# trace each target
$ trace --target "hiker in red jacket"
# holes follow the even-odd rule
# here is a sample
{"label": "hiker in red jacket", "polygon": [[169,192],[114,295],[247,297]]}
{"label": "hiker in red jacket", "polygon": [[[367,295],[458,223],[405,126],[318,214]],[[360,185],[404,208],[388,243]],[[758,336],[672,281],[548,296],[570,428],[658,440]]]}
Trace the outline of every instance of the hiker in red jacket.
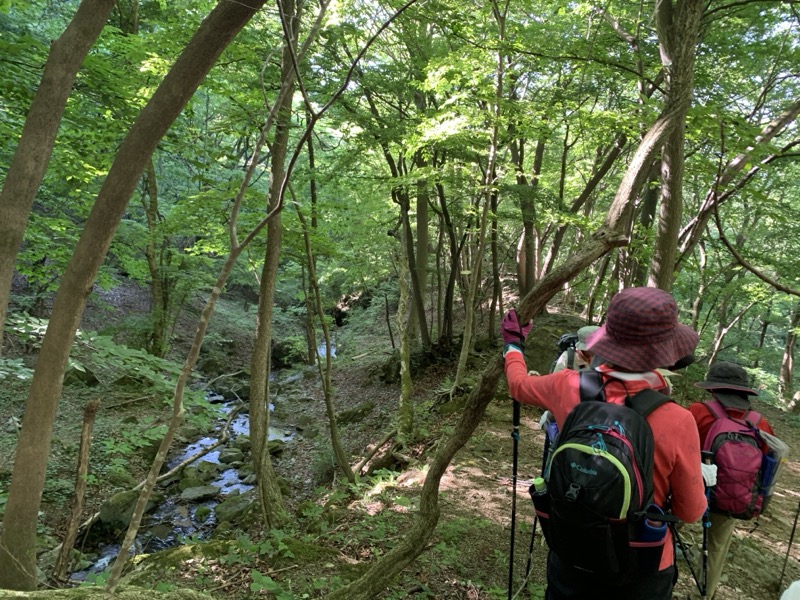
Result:
{"label": "hiker in red jacket", "polygon": [[[730,362],[716,362],[710,367],[705,380],[694,384],[711,392],[714,400],[718,401],[727,416],[747,422],[751,409],[750,397],[759,395],[750,386],[747,373],[742,366]],[[710,514],[711,525],[708,532],[708,547],[707,598],[713,599],[720,580],[736,523],[738,519],[716,512],[712,502],[712,510]],[[690,405],[689,410],[696,421],[702,447],[704,447],[710,429],[717,419],[705,402],[697,402]],[[764,432],[774,436],[772,428],[766,419],[762,417],[754,425]]]}
{"label": "hiker in red jacket", "polygon": [[[645,389],[665,390],[668,384],[656,368],[673,365],[692,353],[698,342],[698,335],[690,328],[679,323],[677,305],[669,294],[657,288],[629,288],[615,295],[609,305],[605,324],[586,339],[587,349],[602,358],[602,364],[595,369],[601,373],[606,402],[624,405],[626,399]],[[686,523],[701,519],[707,504],[701,470],[699,438],[691,414],[675,402],[665,402],[645,417],[653,435],[653,502]],[[657,572],[622,584],[579,570],[551,550],[548,559],[546,600],[591,600],[607,598],[617,600],[669,600],[677,574],[671,532],[667,532]],[[504,317],[502,328],[504,343],[505,371],[511,396],[520,403],[535,405],[550,411],[561,429],[569,412],[580,403],[580,373],[569,369],[543,376],[529,375],[521,347],[531,325],[520,326],[513,310]],[[574,544],[582,544],[582,539],[575,539]]]}

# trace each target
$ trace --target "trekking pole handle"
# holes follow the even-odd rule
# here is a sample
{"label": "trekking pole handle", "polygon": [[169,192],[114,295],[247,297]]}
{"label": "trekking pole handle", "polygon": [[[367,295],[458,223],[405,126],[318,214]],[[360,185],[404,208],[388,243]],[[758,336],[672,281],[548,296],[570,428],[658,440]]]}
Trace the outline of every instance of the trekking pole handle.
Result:
{"label": "trekking pole handle", "polygon": [[702,451],[701,454],[701,458],[703,463],[706,464],[712,464],[713,460],[713,452],[709,451]]}

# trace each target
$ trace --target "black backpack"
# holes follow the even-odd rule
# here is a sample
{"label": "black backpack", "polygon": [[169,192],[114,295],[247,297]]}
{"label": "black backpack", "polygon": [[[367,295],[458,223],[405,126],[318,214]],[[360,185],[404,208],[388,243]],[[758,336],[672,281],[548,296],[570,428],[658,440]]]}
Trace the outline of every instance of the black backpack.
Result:
{"label": "black backpack", "polygon": [[546,470],[547,493],[531,493],[549,547],[566,563],[604,579],[622,583],[658,571],[666,530],[666,521],[675,521],[672,517],[662,517],[652,505],[654,448],[653,435],[645,416],[671,399],[655,390],[645,390],[627,398],[624,406],[605,402],[601,373],[594,370],[580,372],[581,401],[567,416]]}
{"label": "black backpack", "polygon": [[563,333],[557,341],[558,352],[551,366],[550,371],[552,373],[560,357],[565,351],[568,352],[567,364],[567,368],[574,369],[574,365],[576,346],[579,338],[577,333]]}

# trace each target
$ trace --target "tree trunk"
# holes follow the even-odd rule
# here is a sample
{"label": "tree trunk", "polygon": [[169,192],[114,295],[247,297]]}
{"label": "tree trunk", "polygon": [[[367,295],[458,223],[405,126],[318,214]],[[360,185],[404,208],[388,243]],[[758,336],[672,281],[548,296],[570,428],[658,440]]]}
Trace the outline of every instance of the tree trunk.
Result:
{"label": "tree trunk", "polygon": [[[303,233],[307,262],[309,270],[309,280],[315,302],[316,312],[319,318],[326,350],[324,359],[326,364],[322,367],[322,359],[318,353],[316,359],[318,363],[329,427],[332,448],[337,464],[351,485],[356,483],[356,474],[350,467],[347,455],[342,445],[338,429],[333,403],[333,387],[331,381],[332,366],[331,339],[329,330],[323,310],[322,296],[319,288],[315,265],[316,261],[311,247],[310,236],[306,221],[300,209],[296,205],[296,210],[303,229]],[[288,2],[293,0],[283,0]]]}
{"label": "tree trunk", "polygon": [[83,0],[73,18],[62,35],[51,44],[51,50],[43,70],[41,81],[29,109],[19,142],[0,193],[0,356],[2,356],[2,335],[16,259],[35,197],[47,168],[65,107],[80,65],[106,24],[109,14],[114,5],[114,0]]}
{"label": "tree trunk", "polygon": [[800,301],[794,308],[786,337],[779,378],[779,396],[783,402],[788,403],[794,392],[793,387],[793,368],[794,350],[796,345],[798,328],[800,328]]}
{"label": "tree trunk", "polygon": [[170,249],[165,249],[166,241],[159,225],[161,217],[159,212],[157,180],[152,159],[148,163],[145,177],[147,202],[143,193],[142,200],[144,206],[148,230],[148,238],[145,248],[145,255],[150,275],[150,292],[151,302],[150,311],[151,327],[149,336],[148,351],[157,357],[164,357],[168,349],[169,332],[168,321],[170,313],[170,306],[171,288],[174,281],[167,273],[164,262],[164,255],[170,253]]}
{"label": "tree trunk", "polygon": [[649,284],[667,291],[671,290],[675,271],[674,267],[683,209],[682,191],[683,187],[685,127],[687,113],[691,104],[693,84],[693,69],[699,36],[700,22],[705,4],[705,0],[683,0],[673,5],[672,0],[660,0],[656,5],[656,18],[662,63],[665,69],[668,89],[664,107],[673,111],[675,122],[670,133],[665,138],[661,164],[661,199],[658,232],[650,273]]}
{"label": "tree trunk", "polygon": [[[411,338],[410,334],[411,318],[411,289],[408,257],[404,255],[405,243],[401,243],[401,256],[399,261],[399,270],[398,281],[400,293],[396,317],[396,321],[400,351],[400,394],[398,404],[398,430],[401,441],[412,440],[414,423],[414,413],[412,401],[413,384],[411,374]],[[404,230],[400,235],[405,235]]]}
{"label": "tree trunk", "polygon": [[224,49],[263,4],[265,0],[241,0],[235,3],[221,2],[205,20],[134,123],[120,148],[101,188],[67,268],[57,294],[30,388],[18,444],[0,540],[0,587],[11,589],[35,589],[36,526],[50,448],[53,421],[62,389],[63,375],[73,340],[92,286],[126,206],[147,163],[160,140],[199,86]]}
{"label": "tree trunk", "polygon": [[257,479],[261,511],[265,526],[269,529],[280,528],[288,517],[281,493],[268,450],[269,422],[269,382],[272,335],[272,319],[275,287],[280,259],[282,232],[280,205],[280,190],[285,173],[285,166],[292,115],[291,111],[295,78],[291,49],[296,45],[299,16],[296,12],[294,0],[280,0],[281,17],[289,35],[284,35],[281,65],[281,84],[275,108],[275,134],[270,149],[270,182],[267,214],[275,212],[267,227],[267,247],[261,275],[257,322],[251,364],[250,396],[249,403],[253,464]]}
{"label": "tree trunk", "polygon": [[[451,396],[463,383],[469,355],[472,349],[477,292],[480,280],[481,263],[483,259],[488,223],[489,209],[492,203],[493,188],[496,183],[496,164],[499,136],[499,125],[503,95],[505,67],[505,56],[503,50],[499,50],[497,54],[496,78],[494,104],[492,108],[492,130],[489,146],[482,194],[483,206],[478,224],[478,237],[474,257],[470,266],[470,275],[468,292],[464,302],[466,313],[461,350],[452,389]],[[498,28],[498,37],[501,42],[505,40],[505,13],[501,13],[497,5],[493,3],[493,11]]]}
{"label": "tree trunk", "polygon": [[[416,276],[420,289],[422,310],[425,310],[425,298],[427,290],[429,245],[429,233],[428,229],[429,221],[429,195],[427,178],[416,182],[417,197],[416,204],[416,232],[417,236],[416,243],[415,264]],[[425,319],[417,319],[418,306],[412,303],[411,328],[427,326],[427,314]],[[414,162],[421,168],[427,168],[427,163],[419,152]],[[425,335],[430,340],[430,329]]]}

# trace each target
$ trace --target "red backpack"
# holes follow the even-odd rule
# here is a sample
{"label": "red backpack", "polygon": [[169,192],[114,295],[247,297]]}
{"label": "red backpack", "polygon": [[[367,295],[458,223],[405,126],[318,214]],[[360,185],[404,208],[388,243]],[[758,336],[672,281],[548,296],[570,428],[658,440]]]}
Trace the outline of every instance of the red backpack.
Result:
{"label": "red backpack", "polygon": [[762,509],[763,497],[759,493],[761,487],[763,454],[762,449],[762,440],[758,426],[762,416],[754,411],[748,411],[740,418],[732,418],[718,400],[703,403],[715,418],[708,431],[702,451],[710,451],[713,455],[713,462],[718,468],[716,486],[711,488],[710,499],[710,507],[713,512],[739,519],[748,520],[758,516]]}

